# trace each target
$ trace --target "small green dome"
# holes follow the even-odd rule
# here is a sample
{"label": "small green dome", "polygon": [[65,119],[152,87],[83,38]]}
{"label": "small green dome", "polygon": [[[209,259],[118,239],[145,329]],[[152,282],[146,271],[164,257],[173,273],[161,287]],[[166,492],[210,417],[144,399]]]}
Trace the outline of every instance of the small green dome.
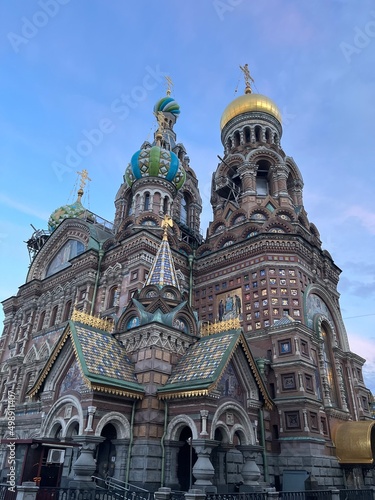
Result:
{"label": "small green dome", "polygon": [[62,221],[67,218],[80,218],[85,214],[86,210],[83,206],[80,201],[81,197],[79,195],[76,202],[70,205],[67,205],[60,207],[53,212],[49,218],[48,223],[48,227],[51,232],[55,230]]}
{"label": "small green dome", "polygon": [[133,155],[125,173],[125,177],[127,184],[131,187],[134,182],[138,179],[146,177],[161,177],[174,184],[176,189],[180,189],[184,183],[186,178],[186,173],[175,153],[155,145],[138,151]]}

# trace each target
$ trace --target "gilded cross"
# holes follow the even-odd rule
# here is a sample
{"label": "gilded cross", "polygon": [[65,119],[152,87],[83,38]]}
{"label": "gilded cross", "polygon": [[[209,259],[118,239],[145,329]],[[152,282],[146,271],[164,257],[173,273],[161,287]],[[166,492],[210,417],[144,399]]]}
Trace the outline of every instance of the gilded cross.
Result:
{"label": "gilded cross", "polygon": [[168,76],[165,76],[165,77],[167,84],[167,95],[169,96],[171,94],[171,90],[173,85],[172,79]]}
{"label": "gilded cross", "polygon": [[244,75],[246,87],[247,88],[251,89],[251,82],[254,82],[254,80],[251,76],[250,73],[247,62],[244,66],[240,66],[241,71],[245,74]]}
{"label": "gilded cross", "polygon": [[88,177],[88,171],[85,169],[84,168],[81,172],[77,172],[77,173],[80,177],[80,189],[82,189],[85,187],[86,183],[86,181],[91,181],[91,178]]}

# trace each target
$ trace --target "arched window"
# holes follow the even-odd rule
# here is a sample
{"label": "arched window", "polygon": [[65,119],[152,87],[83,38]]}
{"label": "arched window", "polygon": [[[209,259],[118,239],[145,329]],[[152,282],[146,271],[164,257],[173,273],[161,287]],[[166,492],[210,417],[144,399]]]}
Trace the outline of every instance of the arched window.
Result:
{"label": "arched window", "polygon": [[250,142],[251,138],[250,128],[249,127],[245,127],[244,132],[245,138],[245,142],[248,143]]}
{"label": "arched window", "polygon": [[85,248],[82,242],[73,239],[69,239],[58,252],[52,260],[47,268],[46,277],[50,276],[65,268],[69,266],[69,261],[73,258],[79,255],[84,252]]}
{"label": "arched window", "polygon": [[256,179],[256,191],[257,195],[263,196],[267,196],[270,192],[269,185],[269,163],[265,160],[261,160],[258,164],[257,174]]}
{"label": "arched window", "polygon": [[147,191],[147,193],[145,193],[144,198],[144,211],[149,210],[150,206],[150,195]]}
{"label": "arched window", "polygon": [[168,201],[169,203],[168,197],[164,197],[163,204],[163,212],[164,214],[168,214]]}
{"label": "arched window", "polygon": [[132,194],[129,194],[127,201],[127,210],[126,215],[129,216],[133,214],[133,198]]}
{"label": "arched window", "polygon": [[234,135],[234,147],[236,147],[240,145],[240,134],[237,130]]}
{"label": "arched window", "polygon": [[53,309],[51,314],[50,321],[50,326],[51,326],[55,325],[56,321],[56,318],[58,310],[58,306],[56,305]]}
{"label": "arched window", "polygon": [[45,316],[45,311],[43,311],[40,316],[39,319],[37,331],[40,331],[43,327]]}
{"label": "arched window", "polygon": [[180,220],[182,224],[189,225],[189,216],[188,212],[189,208],[189,200],[188,195],[187,195],[184,193],[181,200]]}
{"label": "arched window", "polygon": [[265,134],[265,138],[267,143],[271,143],[271,133],[270,129],[266,128]]}
{"label": "arched window", "polygon": [[260,126],[256,126],[254,130],[255,134],[255,140],[256,142],[260,142],[261,140],[261,128]]}
{"label": "arched window", "polygon": [[108,308],[110,308],[114,307],[118,305],[118,296],[119,298],[118,287],[116,286],[112,288],[111,287],[108,298]]}
{"label": "arched window", "polygon": [[70,317],[70,312],[72,304],[72,302],[70,299],[65,305],[62,318],[62,322],[63,322],[67,321]]}

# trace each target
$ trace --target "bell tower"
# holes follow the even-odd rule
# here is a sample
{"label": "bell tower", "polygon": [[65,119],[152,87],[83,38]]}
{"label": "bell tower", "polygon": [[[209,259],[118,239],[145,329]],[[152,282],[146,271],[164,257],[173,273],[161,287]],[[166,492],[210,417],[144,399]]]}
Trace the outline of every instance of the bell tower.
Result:
{"label": "bell tower", "polygon": [[[209,229],[209,237],[215,235],[219,228],[224,231],[233,229],[233,214],[239,215],[235,219],[236,223],[252,223],[252,229],[249,234],[254,235],[260,232],[297,232],[297,226],[302,224],[304,233],[308,224],[302,201],[303,180],[300,172],[294,161],[284,153],[280,143],[282,135],[282,120],[280,111],[277,106],[269,97],[252,92],[253,79],[246,63],[241,69],[244,75],[245,85],[244,95],[239,96],[226,107],[221,118],[221,139],[224,149],[224,153],[212,178],[211,201],[214,217]],[[284,227],[286,222],[289,227]]]}

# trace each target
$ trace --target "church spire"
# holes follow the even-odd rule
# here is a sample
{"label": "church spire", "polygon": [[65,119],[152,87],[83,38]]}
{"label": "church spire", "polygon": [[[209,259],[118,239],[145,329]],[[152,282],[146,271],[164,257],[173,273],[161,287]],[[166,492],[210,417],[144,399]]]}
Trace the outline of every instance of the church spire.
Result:
{"label": "church spire", "polygon": [[145,284],[145,286],[152,285],[156,285],[161,288],[167,285],[173,286],[178,289],[179,289],[177,277],[172,255],[168,241],[167,230],[168,232],[168,227],[173,227],[173,222],[170,216],[166,215],[165,216],[161,224],[164,230],[162,241],[149,274]]}

